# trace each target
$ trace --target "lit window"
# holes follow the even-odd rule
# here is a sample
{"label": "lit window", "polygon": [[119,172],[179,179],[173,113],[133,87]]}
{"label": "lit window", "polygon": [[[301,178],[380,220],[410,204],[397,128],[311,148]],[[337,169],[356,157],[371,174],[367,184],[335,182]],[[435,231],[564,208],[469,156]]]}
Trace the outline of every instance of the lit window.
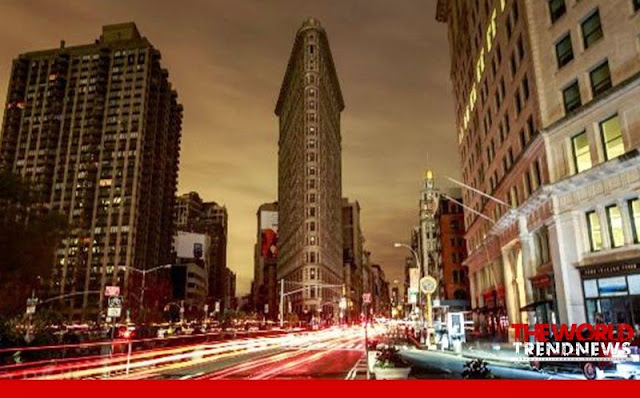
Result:
{"label": "lit window", "polygon": [[107,187],[112,185],[112,179],[101,179],[99,182],[99,186],[103,187]]}
{"label": "lit window", "polygon": [[591,83],[593,95],[595,97],[612,87],[612,83],[608,61],[606,61],[591,71],[590,74]]}
{"label": "lit window", "polygon": [[611,240],[611,244],[614,248],[624,246],[624,235],[623,230],[622,217],[619,209],[617,205],[613,205],[606,208],[607,222],[608,220],[609,235]]}
{"label": "lit window", "polygon": [[604,150],[606,160],[609,160],[624,154],[625,150],[618,114],[604,121],[600,123]]}
{"label": "lit window", "polygon": [[556,54],[558,66],[559,69],[564,66],[574,59],[574,55],[572,47],[571,38],[570,33],[567,33],[556,45]]}
{"label": "lit window", "polygon": [[574,166],[577,174],[591,168],[592,166],[590,150],[588,137],[585,131],[571,138]]}
{"label": "lit window", "polygon": [[632,234],[635,243],[640,243],[640,199],[635,199],[628,201],[629,211],[631,219]]}
{"label": "lit window", "polygon": [[578,108],[582,105],[581,100],[579,86],[577,79],[569,86],[563,90],[563,100],[564,104],[565,112],[568,113]]}
{"label": "lit window", "polygon": [[603,32],[601,24],[599,15],[599,11],[596,9],[582,24],[583,41],[585,49],[589,48],[591,46],[600,40],[603,36]]}
{"label": "lit window", "polygon": [[587,212],[587,219],[589,235],[590,243],[590,248],[592,252],[598,251],[602,249],[602,237],[600,223],[597,213],[595,211]]}

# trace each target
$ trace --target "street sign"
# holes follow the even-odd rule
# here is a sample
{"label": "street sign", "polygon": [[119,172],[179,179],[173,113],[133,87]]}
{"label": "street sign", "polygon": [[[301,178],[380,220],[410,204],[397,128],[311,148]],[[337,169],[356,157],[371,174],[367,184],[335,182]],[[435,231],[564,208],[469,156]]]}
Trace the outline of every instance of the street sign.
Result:
{"label": "street sign", "polygon": [[118,286],[105,286],[105,296],[108,297],[119,296],[120,294],[120,287]]}
{"label": "street sign", "polygon": [[109,298],[108,296],[108,301],[107,316],[110,317],[120,317],[122,311],[123,297],[119,296],[110,296]]}
{"label": "street sign", "polygon": [[34,297],[32,297],[27,299],[26,313],[27,315],[31,315],[35,314],[36,308],[36,306],[38,302],[38,298]]}
{"label": "street sign", "polygon": [[215,313],[219,313],[220,311],[220,303],[221,302],[217,301],[215,303]]}
{"label": "street sign", "polygon": [[363,299],[363,303],[368,304],[370,304],[372,301],[371,293],[363,293],[362,297]]}
{"label": "street sign", "polygon": [[269,313],[269,306],[270,305],[266,304],[264,306],[264,313],[267,314]]}
{"label": "street sign", "polygon": [[417,304],[417,301],[418,291],[413,291],[409,290],[409,304]]}
{"label": "street sign", "polygon": [[430,276],[424,276],[420,281],[420,289],[423,293],[428,294],[433,294],[436,290],[437,286],[437,282],[436,279]]}
{"label": "street sign", "polygon": [[116,318],[121,316],[121,308],[108,308],[107,311],[107,316],[112,318]]}
{"label": "street sign", "polygon": [[108,298],[108,308],[122,308],[123,301],[123,297],[119,296],[112,296]]}

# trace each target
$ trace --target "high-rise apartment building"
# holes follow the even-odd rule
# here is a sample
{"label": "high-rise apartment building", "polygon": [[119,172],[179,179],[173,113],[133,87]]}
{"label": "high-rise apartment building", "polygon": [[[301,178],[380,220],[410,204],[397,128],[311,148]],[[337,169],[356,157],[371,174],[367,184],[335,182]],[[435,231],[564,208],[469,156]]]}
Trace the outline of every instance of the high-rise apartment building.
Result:
{"label": "high-rise apartment building", "polygon": [[[182,108],[168,79],[168,73],[160,64],[160,53],[146,38],[142,37],[133,23],[105,26],[99,39],[90,44],[66,47],[63,41],[59,48],[21,54],[14,60],[9,84],[0,148],[2,166],[33,181],[43,203],[68,215],[71,228],[56,254],[52,270],[51,295],[75,294],[58,302],[69,316],[78,319],[95,319],[105,305],[103,294],[105,285],[120,285],[133,309],[137,307],[137,300],[131,293],[140,291],[133,284],[133,268],[144,269],[170,262],[173,231],[173,219],[181,130]],[[144,305],[153,308],[163,305],[161,297],[148,292]],[[162,286],[155,278],[169,278],[164,272],[147,277],[147,285]]]}
{"label": "high-rise apartment building", "polygon": [[[200,230],[209,235],[211,240],[211,247],[209,291],[210,301],[220,301],[227,304],[229,301],[225,299],[225,276],[228,271],[227,262],[228,221],[228,213],[226,207],[215,202],[203,202]],[[221,309],[227,309],[225,306]]]}
{"label": "high-rise apartment building", "polygon": [[197,192],[189,192],[178,197],[176,201],[175,222],[177,230],[206,234],[210,239],[208,285],[208,302],[213,305],[216,300],[225,303],[230,301],[225,299],[225,275],[227,264],[226,258],[228,225],[228,213],[226,207],[215,202],[204,202]]}
{"label": "high-rise apartment building", "polygon": [[279,303],[279,292],[277,282],[278,246],[278,202],[263,203],[258,209],[257,214],[257,231],[256,244],[254,250],[254,278],[252,288],[253,301],[257,312],[264,314],[265,317],[276,320],[278,315],[276,311]]}
{"label": "high-rise apartment building", "polygon": [[278,191],[279,215],[278,277],[304,285],[304,290],[299,295],[292,295],[292,309],[300,315],[331,317],[336,314],[341,293],[340,289],[324,288],[318,284],[337,285],[343,282],[342,240],[341,171],[341,146],[340,117],[344,104],[326,33],[317,20],[310,17],[297,32],[275,111],[279,119]]}
{"label": "high-rise apartment building", "polygon": [[640,171],[637,154],[640,143],[640,106],[637,101],[640,69],[640,18],[637,0],[505,0],[485,1],[439,0],[436,19],[448,23],[451,54],[451,73],[456,103],[457,133],[465,183],[504,202],[500,203],[465,190],[465,203],[494,221],[488,221],[468,210],[465,214],[473,306],[482,313],[477,322],[483,330],[506,337],[509,322],[594,322],[598,312],[607,322],[640,324],[638,249]]}
{"label": "high-rise apartment building", "polygon": [[450,189],[448,195],[452,200],[444,196],[441,196],[436,217],[438,225],[438,234],[440,242],[440,258],[442,273],[441,285],[443,289],[442,298],[450,309],[466,309],[469,305],[469,289],[468,270],[464,263],[467,256],[467,252],[465,240],[464,219],[463,207],[453,201],[461,202],[461,189]]}
{"label": "high-rise apartment building", "polygon": [[176,200],[175,213],[175,225],[177,229],[182,230],[196,229],[201,218],[202,218],[203,206],[203,201],[197,192],[190,192],[185,194],[178,196]]}
{"label": "high-rise apartment building", "polygon": [[363,250],[364,239],[361,227],[360,218],[360,206],[358,201],[351,202],[348,198],[342,198],[342,223],[343,245],[344,283],[344,293],[346,300],[345,317],[347,321],[358,321],[361,313],[362,306],[363,280]]}

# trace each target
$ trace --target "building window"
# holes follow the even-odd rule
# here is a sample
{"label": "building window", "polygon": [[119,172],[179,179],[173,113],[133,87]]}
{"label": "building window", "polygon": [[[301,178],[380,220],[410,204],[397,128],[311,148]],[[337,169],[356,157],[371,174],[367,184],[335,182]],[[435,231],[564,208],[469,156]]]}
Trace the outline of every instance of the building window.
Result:
{"label": "building window", "polygon": [[602,237],[601,233],[600,222],[596,211],[592,211],[587,213],[587,218],[588,230],[589,234],[590,248],[592,252],[598,251],[602,249]]}
{"label": "building window", "polygon": [[629,210],[631,221],[631,226],[634,243],[640,243],[640,199],[636,198],[628,201]]}
{"label": "building window", "polygon": [[600,123],[600,127],[602,138],[605,157],[605,160],[609,160],[619,156],[625,153],[623,138],[618,115],[616,115]]}
{"label": "building window", "polygon": [[523,60],[524,56],[525,56],[523,40],[522,41],[522,37],[519,37],[518,40],[517,44],[518,54],[520,60]]}
{"label": "building window", "polygon": [[612,83],[611,79],[609,66],[607,61],[606,61],[591,71],[590,74],[591,84],[594,98],[607,90],[612,87]]}
{"label": "building window", "polygon": [[515,208],[519,206],[518,201],[517,188],[516,186],[512,186],[510,192],[510,203],[511,207]]}
{"label": "building window", "polygon": [[537,161],[533,163],[532,168],[533,177],[532,181],[533,183],[533,187],[532,191],[534,191],[540,186],[541,182],[541,178],[539,164]]}
{"label": "building window", "polygon": [[520,93],[519,91],[516,91],[514,95],[515,95],[515,103],[516,113],[516,117],[519,116],[522,110],[522,102],[521,98]]}
{"label": "building window", "polygon": [[525,102],[529,99],[530,93],[528,78],[528,76],[525,76],[522,81],[522,89],[524,97]]}
{"label": "building window", "polygon": [[582,105],[581,100],[580,94],[579,85],[578,81],[576,80],[569,86],[563,90],[563,100],[564,104],[565,112],[568,113],[578,108]]}
{"label": "building window", "polygon": [[588,137],[586,132],[582,132],[571,139],[572,145],[572,149],[574,165],[577,174],[591,168],[592,166],[590,150]]}
{"label": "building window", "polygon": [[603,32],[601,24],[599,15],[599,11],[597,9],[581,24],[582,28],[583,40],[585,49],[590,47],[597,42],[603,37]]}
{"label": "building window", "polygon": [[613,205],[606,208],[606,212],[610,238],[612,247],[616,248],[624,245],[624,234],[623,230],[622,217],[619,209],[617,205]]}
{"label": "building window", "polygon": [[555,23],[559,18],[565,14],[566,10],[565,1],[563,0],[549,0],[549,9],[552,23]]}
{"label": "building window", "polygon": [[556,47],[556,54],[557,58],[558,68],[561,68],[567,64],[574,59],[574,55],[572,47],[571,38],[570,33],[567,33],[564,37],[557,42]]}

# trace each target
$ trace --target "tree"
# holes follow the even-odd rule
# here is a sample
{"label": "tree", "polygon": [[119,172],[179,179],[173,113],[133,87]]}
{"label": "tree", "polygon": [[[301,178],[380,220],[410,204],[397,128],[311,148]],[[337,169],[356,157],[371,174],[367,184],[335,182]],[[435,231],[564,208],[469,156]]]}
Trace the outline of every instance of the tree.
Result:
{"label": "tree", "polygon": [[7,316],[14,316],[24,311],[26,300],[33,291],[37,292],[45,280],[50,276],[55,257],[55,252],[68,228],[67,216],[49,209],[44,205],[38,192],[29,182],[14,174],[5,170],[0,170],[0,254],[0,289],[2,296],[0,303],[0,314]]}

